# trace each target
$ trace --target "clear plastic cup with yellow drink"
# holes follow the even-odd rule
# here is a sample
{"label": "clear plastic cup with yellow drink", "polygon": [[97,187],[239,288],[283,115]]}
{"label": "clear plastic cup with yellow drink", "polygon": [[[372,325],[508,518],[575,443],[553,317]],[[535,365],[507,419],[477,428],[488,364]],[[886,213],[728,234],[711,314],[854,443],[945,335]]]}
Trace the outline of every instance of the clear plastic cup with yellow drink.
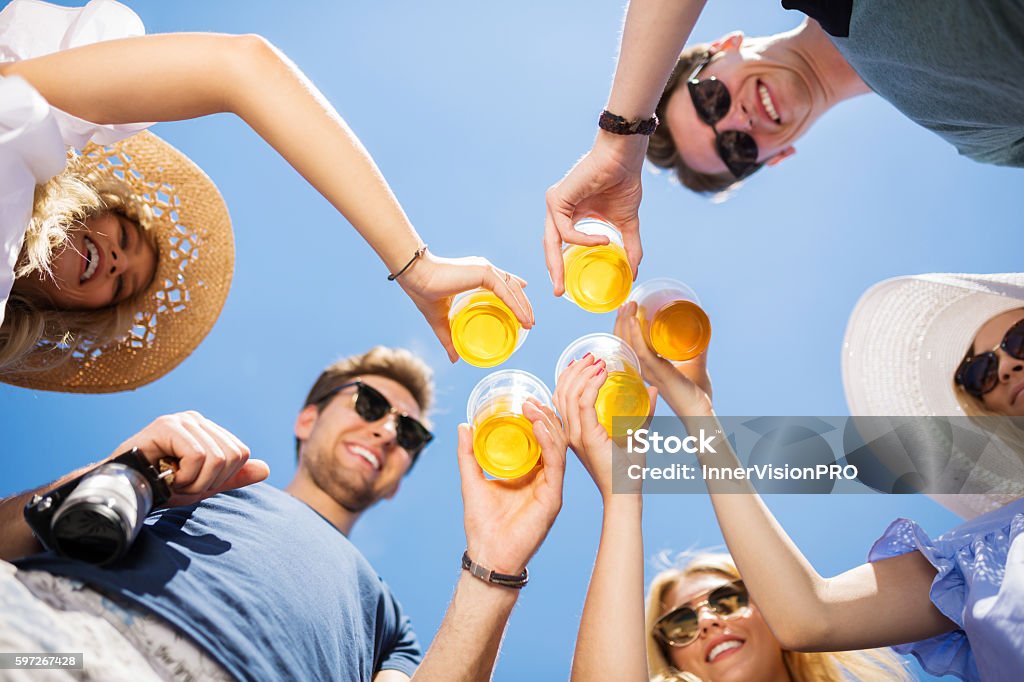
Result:
{"label": "clear plastic cup with yellow drink", "polygon": [[607,377],[598,393],[595,406],[598,420],[613,439],[627,436],[627,431],[642,428],[651,411],[650,398],[640,372],[640,362],[634,350],[621,338],[605,333],[594,333],[579,338],[566,347],[555,366],[556,381],[571,362],[579,360],[589,353],[599,360],[604,360]]}
{"label": "clear plastic cup with yellow drink", "polygon": [[613,311],[626,301],[632,285],[632,273],[619,231],[611,223],[596,217],[589,217],[575,223],[575,229],[585,234],[609,237],[609,244],[596,246],[566,245],[563,250],[565,297],[586,311],[600,313]]}
{"label": "clear plastic cup with yellow drink", "polygon": [[523,343],[528,332],[519,322],[510,308],[490,290],[480,288],[461,293],[454,298],[449,313],[449,319],[453,343],[460,357],[468,363],[478,367],[487,368],[496,366],[508,359]]}
{"label": "clear plastic cup with yellow drink", "polygon": [[531,398],[553,409],[552,391],[537,377],[522,370],[500,370],[485,377],[473,388],[467,403],[467,420],[473,427],[473,444],[475,456],[482,469],[494,477],[507,479],[520,477],[530,472],[540,459],[541,449],[534,435],[532,424],[523,413],[523,405]]}
{"label": "clear plastic cup with yellow drink", "polygon": [[685,361],[695,358],[707,349],[711,336],[711,324],[695,292],[684,283],[668,278],[659,278],[644,282],[633,289],[628,299],[637,303],[637,314],[645,341],[650,349],[662,357],[671,361]]}

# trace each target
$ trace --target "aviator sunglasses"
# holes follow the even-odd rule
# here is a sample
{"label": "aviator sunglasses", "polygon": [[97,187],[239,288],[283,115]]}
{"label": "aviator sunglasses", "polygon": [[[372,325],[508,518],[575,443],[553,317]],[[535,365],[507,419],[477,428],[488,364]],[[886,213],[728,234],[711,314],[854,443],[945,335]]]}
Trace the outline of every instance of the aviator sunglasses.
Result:
{"label": "aviator sunglasses", "polygon": [[720,132],[715,125],[726,117],[731,107],[731,96],[726,85],[713,76],[704,80],[697,80],[698,73],[712,60],[713,55],[707,52],[687,80],[687,86],[698,117],[713,130],[718,154],[736,180],[741,180],[751,175],[764,165],[757,161],[759,150],[756,142],[750,134],[742,131],[732,130]]}
{"label": "aviator sunglasses", "polygon": [[681,606],[665,614],[654,625],[653,634],[658,640],[672,647],[686,647],[698,638],[700,631],[698,610],[705,606],[713,613],[722,618],[732,617],[749,605],[749,595],[741,580],[718,587],[710,592],[705,600],[691,606],[687,605]]}
{"label": "aviator sunglasses", "polygon": [[1024,360],[1024,319],[1016,323],[1007,331],[999,345],[989,351],[976,355],[966,357],[961,363],[955,375],[955,382],[969,394],[979,399],[984,395],[992,391],[999,383],[998,371],[999,359],[995,351],[1001,350],[1014,359]]}
{"label": "aviator sunglasses", "polygon": [[435,437],[421,422],[394,408],[386,397],[373,387],[361,381],[356,380],[336,386],[315,402],[318,406],[343,390],[355,386],[357,390],[354,395],[353,406],[357,414],[367,422],[376,422],[392,414],[396,415],[396,442],[415,459],[423,448]]}

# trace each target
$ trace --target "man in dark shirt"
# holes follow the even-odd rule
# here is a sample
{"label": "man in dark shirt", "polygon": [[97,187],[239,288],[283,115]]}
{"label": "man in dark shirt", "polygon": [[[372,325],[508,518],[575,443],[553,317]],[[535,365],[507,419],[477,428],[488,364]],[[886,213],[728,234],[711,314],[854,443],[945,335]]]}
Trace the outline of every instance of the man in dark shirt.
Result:
{"label": "man in dark shirt", "polygon": [[[98,650],[122,639],[123,662],[110,668],[136,681],[187,670],[193,677],[215,679],[340,679],[394,682],[410,679],[489,679],[503,630],[519,590],[465,571],[438,634],[424,659],[409,620],[388,588],[346,536],[364,511],[381,499],[391,497],[431,437],[423,422],[433,395],[429,369],[408,351],[379,347],[331,365],[318,379],[295,423],[299,468],[285,492],[259,482],[269,474],[265,463],[249,459],[248,448],[227,431],[194,412],[162,417],[124,443],[114,454],[138,446],[152,463],[165,456],[179,460],[171,501],[150,517],[126,557],[104,568],[43,552],[20,514],[32,492],[0,502],[0,556],[20,560],[0,573],[0,620],[0,650],[32,645],[39,652],[65,629],[71,641],[56,639],[64,651],[82,650],[95,677],[107,662]],[[486,480],[475,460],[468,428],[460,426],[459,443],[468,555],[474,563],[501,574],[520,576],[560,510],[566,444],[559,420],[549,408],[526,407],[541,446],[544,465],[514,489]],[[112,626],[108,636],[90,639],[67,625],[91,613],[87,632]]]}

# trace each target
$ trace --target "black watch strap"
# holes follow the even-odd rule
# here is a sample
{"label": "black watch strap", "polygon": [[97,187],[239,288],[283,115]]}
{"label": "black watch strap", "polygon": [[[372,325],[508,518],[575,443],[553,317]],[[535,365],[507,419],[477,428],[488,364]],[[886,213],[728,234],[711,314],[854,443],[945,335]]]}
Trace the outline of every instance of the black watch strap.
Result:
{"label": "black watch strap", "polygon": [[625,135],[632,135],[637,134],[650,136],[655,131],[659,123],[657,116],[655,115],[648,119],[636,119],[631,121],[605,110],[600,115],[598,123],[601,129],[614,134]]}
{"label": "black watch strap", "polygon": [[528,571],[525,567],[520,575],[502,574],[486,568],[474,562],[469,556],[467,549],[462,556],[462,568],[475,577],[485,582],[505,587],[516,589],[521,589],[528,583],[529,577]]}

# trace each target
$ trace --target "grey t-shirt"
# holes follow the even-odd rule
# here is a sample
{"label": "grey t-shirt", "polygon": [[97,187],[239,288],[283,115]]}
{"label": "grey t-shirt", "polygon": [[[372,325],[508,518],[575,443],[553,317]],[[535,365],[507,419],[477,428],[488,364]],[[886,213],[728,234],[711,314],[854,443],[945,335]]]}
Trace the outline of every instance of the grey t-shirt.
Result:
{"label": "grey t-shirt", "polygon": [[917,123],[940,135],[966,156],[980,162],[1024,168],[1024,0],[854,0],[848,38],[830,37],[839,50],[868,86]]}

